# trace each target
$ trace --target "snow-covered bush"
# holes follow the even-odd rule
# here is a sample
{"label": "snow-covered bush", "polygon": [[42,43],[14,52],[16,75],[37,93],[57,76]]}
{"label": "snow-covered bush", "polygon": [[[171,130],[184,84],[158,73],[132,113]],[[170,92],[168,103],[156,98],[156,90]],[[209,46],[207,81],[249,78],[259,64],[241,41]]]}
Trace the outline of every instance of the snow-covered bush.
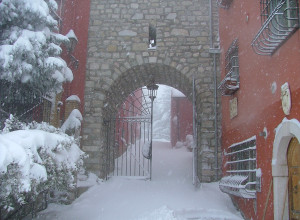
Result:
{"label": "snow-covered bush", "polygon": [[34,200],[41,192],[46,191],[58,190],[60,191],[74,188],[75,180],[75,174],[83,165],[83,157],[86,155],[81,151],[74,138],[67,135],[60,130],[44,123],[40,124],[36,123],[27,124],[18,123],[18,128],[23,130],[16,130],[11,121],[18,122],[12,117],[6,121],[6,126],[0,134],[0,208],[9,211],[20,205]]}
{"label": "snow-covered bush", "polygon": [[79,138],[81,127],[81,122],[83,119],[82,115],[78,109],[73,109],[72,111],[61,127],[61,130],[67,134],[69,135],[73,135],[75,138]]}
{"label": "snow-covered bush", "polygon": [[190,134],[186,136],[185,147],[186,145],[187,149],[192,150],[194,147],[194,142],[193,135],[190,135]]}
{"label": "snow-covered bush", "polygon": [[6,103],[10,104],[12,98],[21,103],[31,103],[36,99],[46,94],[57,93],[62,90],[62,83],[68,81],[73,81],[73,76],[72,71],[68,68],[66,63],[60,56],[62,50],[60,44],[69,42],[67,37],[57,33],[57,21],[52,17],[51,11],[57,11],[57,4],[55,0],[2,0],[0,6],[0,83],[3,90],[0,99],[2,106]]}
{"label": "snow-covered bush", "polygon": [[184,145],[184,143],[180,141],[177,141],[174,147],[175,148],[182,148]]}

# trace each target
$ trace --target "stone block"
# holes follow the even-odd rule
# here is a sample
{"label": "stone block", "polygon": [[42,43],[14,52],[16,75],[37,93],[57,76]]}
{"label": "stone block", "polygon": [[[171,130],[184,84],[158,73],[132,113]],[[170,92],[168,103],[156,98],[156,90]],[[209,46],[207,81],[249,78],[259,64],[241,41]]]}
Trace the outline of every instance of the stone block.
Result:
{"label": "stone block", "polygon": [[117,50],[117,45],[108,45],[107,50],[109,52],[116,52]]}
{"label": "stone block", "polygon": [[140,20],[144,18],[144,15],[141,13],[137,13],[133,15],[131,19],[136,20]]}
{"label": "stone block", "polygon": [[119,32],[118,35],[121,36],[136,36],[137,34],[138,33],[131,30],[123,30]]}
{"label": "stone block", "polygon": [[157,61],[157,57],[149,57],[149,63],[156,63]]}
{"label": "stone block", "polygon": [[166,17],[166,19],[174,20],[177,16],[177,14],[175,13],[169,13]]}
{"label": "stone block", "polygon": [[89,66],[90,71],[91,70],[95,70],[99,69],[100,66],[99,63],[90,63]]}
{"label": "stone block", "polygon": [[147,44],[145,43],[134,43],[132,46],[132,51],[143,51],[147,50]]}
{"label": "stone block", "polygon": [[188,30],[184,29],[173,29],[172,28],[171,35],[176,36],[189,36],[189,34]]}

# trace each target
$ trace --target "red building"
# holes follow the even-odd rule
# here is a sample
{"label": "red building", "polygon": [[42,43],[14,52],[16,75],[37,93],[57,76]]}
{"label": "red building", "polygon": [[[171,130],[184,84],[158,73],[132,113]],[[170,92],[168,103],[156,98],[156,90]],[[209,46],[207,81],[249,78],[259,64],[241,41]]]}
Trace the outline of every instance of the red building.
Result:
{"label": "red building", "polygon": [[299,194],[300,182],[300,147],[299,143],[300,137],[300,61],[299,0],[263,0],[259,1],[239,0],[220,0],[219,18],[220,22],[221,60],[221,81],[219,88],[222,94],[222,129],[223,177],[220,182],[221,191],[228,193],[241,211],[246,219],[300,219],[300,198]]}
{"label": "red building", "polygon": [[[87,51],[88,31],[90,7],[90,0],[83,1],[77,0],[56,0],[58,6],[58,10],[52,14],[58,21],[59,33],[68,36],[71,42],[70,45],[61,45],[63,50],[62,54],[62,58],[67,62],[68,66],[73,72],[73,82],[64,84],[64,91],[56,96],[56,103],[58,111],[52,112],[52,117],[51,124],[58,126],[64,121],[73,108],[78,108],[83,114],[84,106],[84,94]],[[76,97],[68,100],[69,96]]]}
{"label": "red building", "polygon": [[192,104],[182,93],[177,90],[173,89],[171,93],[171,118],[170,133],[171,145],[172,147],[176,146],[177,141],[178,142],[182,142],[182,143],[186,141],[186,136],[189,135],[193,135],[193,109]]}

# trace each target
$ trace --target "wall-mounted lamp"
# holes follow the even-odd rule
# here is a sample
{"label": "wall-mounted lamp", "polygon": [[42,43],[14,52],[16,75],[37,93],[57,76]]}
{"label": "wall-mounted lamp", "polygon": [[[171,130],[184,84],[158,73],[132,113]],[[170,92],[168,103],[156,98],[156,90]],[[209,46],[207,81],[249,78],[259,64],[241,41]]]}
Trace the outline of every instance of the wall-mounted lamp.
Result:
{"label": "wall-mounted lamp", "polygon": [[78,39],[75,34],[73,30],[71,29],[66,35],[67,38],[68,36],[69,42],[67,45],[68,54],[69,54],[71,61],[71,65],[73,65],[75,69],[77,69],[79,65],[79,63],[78,59],[77,59],[71,54],[75,49],[76,45],[77,47]]}
{"label": "wall-mounted lamp", "polygon": [[266,139],[268,135],[268,132],[266,127],[262,130],[264,131],[259,132],[259,136],[264,137]]}
{"label": "wall-mounted lamp", "polygon": [[68,52],[71,53],[73,52],[78,42],[78,40],[73,30],[71,29],[66,35],[67,38],[68,36],[69,42],[67,46]]}

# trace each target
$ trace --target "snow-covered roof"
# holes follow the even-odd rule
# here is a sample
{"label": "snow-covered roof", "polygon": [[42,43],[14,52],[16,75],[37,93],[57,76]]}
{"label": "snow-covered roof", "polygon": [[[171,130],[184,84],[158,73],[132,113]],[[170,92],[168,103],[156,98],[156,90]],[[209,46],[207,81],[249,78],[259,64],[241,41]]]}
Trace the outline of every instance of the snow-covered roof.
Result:
{"label": "snow-covered roof", "polygon": [[76,101],[80,103],[80,98],[76,95],[72,95],[70,96],[65,100],[68,101]]}
{"label": "snow-covered roof", "polygon": [[70,38],[75,38],[78,42],[78,39],[73,30],[72,29],[66,34],[66,38],[67,36],[70,40]]}

